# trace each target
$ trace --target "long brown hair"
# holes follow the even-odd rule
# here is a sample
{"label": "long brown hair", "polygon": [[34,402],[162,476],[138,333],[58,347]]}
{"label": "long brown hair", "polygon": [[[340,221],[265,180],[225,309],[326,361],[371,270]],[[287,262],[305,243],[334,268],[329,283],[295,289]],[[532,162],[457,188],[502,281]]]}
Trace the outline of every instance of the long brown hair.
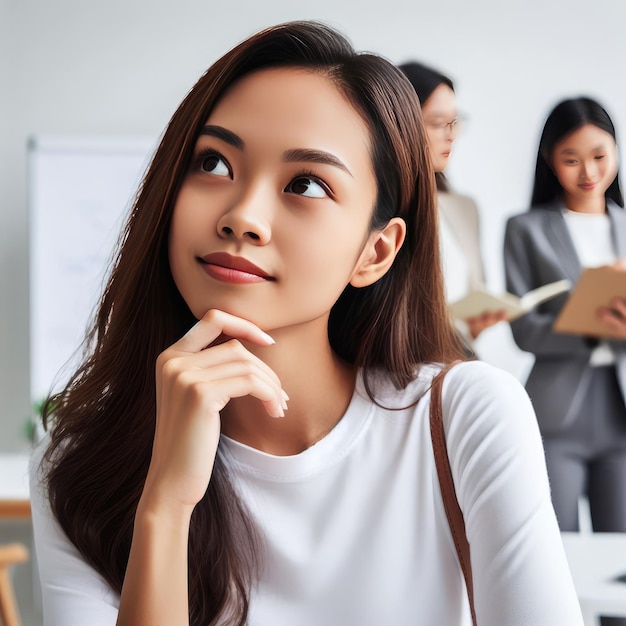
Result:
{"label": "long brown hair", "polygon": [[[378,195],[371,228],[379,228],[395,215],[407,220],[408,236],[390,271],[375,284],[363,289],[346,288],[330,314],[329,339],[338,355],[367,371],[375,369],[387,371],[398,388],[407,385],[421,362],[451,360],[461,353],[447,314],[440,271],[434,177],[425,149],[426,140],[416,95],[406,78],[391,63],[375,55],[356,53],[345,39],[327,26],[313,22],[294,22],[267,29],[244,41],[215,63],[188,93],[169,123],[142,184],[120,240],[108,283],[88,335],[84,362],[62,391],[48,400],[45,418],[51,429],[51,442],[44,460],[51,508],[72,543],[115,590],[121,590],[132,538],[134,517],[150,462],[155,426],[155,362],[158,354],[182,336],[196,321],[176,288],[168,265],[167,238],[176,197],[190,162],[196,139],[212,108],[230,85],[249,73],[268,67],[302,67],[329,77],[362,115],[371,131]],[[248,609],[248,592],[255,575],[257,542],[254,529],[229,480],[227,468],[219,452],[206,494],[194,510],[189,537],[189,598],[190,624],[197,626],[223,621],[244,625]]]}

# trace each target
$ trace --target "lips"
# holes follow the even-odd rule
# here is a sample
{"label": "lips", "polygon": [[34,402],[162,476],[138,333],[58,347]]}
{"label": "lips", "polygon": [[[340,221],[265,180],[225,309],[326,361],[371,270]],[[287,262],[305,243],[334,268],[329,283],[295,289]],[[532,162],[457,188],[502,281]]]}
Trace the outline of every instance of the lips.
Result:
{"label": "lips", "polygon": [[233,256],[226,253],[215,253],[204,256],[200,260],[204,270],[212,277],[220,281],[241,284],[262,282],[275,280],[269,274],[245,258]]}
{"label": "lips", "polygon": [[582,183],[578,185],[581,189],[586,190],[593,190],[595,187],[597,183],[593,182],[585,182],[587,183]]}

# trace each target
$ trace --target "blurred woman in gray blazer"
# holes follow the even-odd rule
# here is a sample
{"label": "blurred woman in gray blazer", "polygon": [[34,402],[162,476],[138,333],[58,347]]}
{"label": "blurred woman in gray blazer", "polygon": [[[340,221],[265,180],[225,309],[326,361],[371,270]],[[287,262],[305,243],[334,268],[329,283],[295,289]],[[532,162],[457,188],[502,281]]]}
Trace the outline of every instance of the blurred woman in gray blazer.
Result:
{"label": "blurred woman in gray blazer", "polygon": [[[606,326],[606,339],[554,333],[552,326],[568,296],[563,294],[511,323],[514,338],[520,348],[535,355],[536,361],[525,386],[533,402],[543,436],[554,504],[561,530],[578,530],[578,499],[586,494],[589,500],[594,531],[626,532],[626,300],[616,297],[609,308],[597,311]],[[626,256],[626,216],[619,180],[615,129],[608,114],[600,104],[588,98],[580,97],[560,102],[548,116],[540,141],[530,211],[509,219],[506,228],[504,251],[507,287],[510,292],[521,295],[538,286],[565,278],[575,284],[583,268],[607,265],[622,267]]]}

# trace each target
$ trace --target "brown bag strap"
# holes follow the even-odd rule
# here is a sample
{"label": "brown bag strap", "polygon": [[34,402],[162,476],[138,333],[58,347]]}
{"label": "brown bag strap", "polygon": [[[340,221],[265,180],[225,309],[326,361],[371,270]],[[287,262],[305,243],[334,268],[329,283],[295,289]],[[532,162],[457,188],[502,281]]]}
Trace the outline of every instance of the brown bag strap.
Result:
{"label": "brown bag strap", "polygon": [[430,414],[430,427],[436,467],[445,511],[450,527],[462,572],[465,579],[473,625],[477,624],[474,605],[473,582],[470,557],[470,547],[467,539],[464,518],[457,499],[447,450],[443,420],[442,405],[442,389],[444,376],[448,370],[460,361],[455,361],[442,370],[433,380],[431,387]]}

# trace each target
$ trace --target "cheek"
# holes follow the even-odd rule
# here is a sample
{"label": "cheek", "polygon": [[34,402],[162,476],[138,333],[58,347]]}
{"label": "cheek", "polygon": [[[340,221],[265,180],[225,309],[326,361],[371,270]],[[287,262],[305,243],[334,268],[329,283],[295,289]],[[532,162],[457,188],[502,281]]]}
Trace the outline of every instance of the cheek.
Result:
{"label": "cheek", "polygon": [[171,266],[175,262],[178,255],[183,247],[183,243],[185,239],[184,229],[184,220],[181,219],[182,216],[180,211],[175,209],[173,214],[168,237],[168,252]]}
{"label": "cheek", "polygon": [[618,164],[617,159],[613,159],[609,164],[607,168],[606,175],[609,184],[614,180],[617,175],[618,171]]}
{"label": "cheek", "polygon": [[181,265],[186,258],[190,250],[194,250],[194,242],[197,242],[200,234],[205,227],[200,222],[196,213],[193,208],[182,203],[177,202],[173,212],[168,238],[168,252],[170,267],[175,277],[179,276]]}
{"label": "cheek", "polygon": [[363,242],[357,234],[357,229],[353,224],[351,230],[349,224],[335,224],[334,228],[330,227],[319,233],[314,229],[309,229],[306,237],[292,238],[288,241],[284,241],[280,247],[284,260],[290,260],[286,264],[291,275],[302,277],[302,282],[310,286],[317,285],[321,289],[331,292],[339,290],[339,294],[350,280],[360,254]]}
{"label": "cheek", "polygon": [[572,181],[576,179],[578,175],[577,171],[573,168],[567,168],[556,166],[554,169],[555,176],[562,187],[566,188],[572,184]]}
{"label": "cheek", "polygon": [[441,139],[437,133],[427,128],[427,137],[430,151],[433,155],[441,150],[441,143],[442,145]]}
{"label": "cheek", "polygon": [[439,136],[433,137],[429,132],[428,136],[429,148],[431,159],[435,172],[443,171],[447,164],[447,159],[440,154],[451,148]]}
{"label": "cheek", "polygon": [[202,197],[192,193],[186,192],[182,189],[174,207],[170,229],[170,252],[173,248],[184,247],[189,247],[194,241],[211,233],[214,225],[214,217],[207,209],[207,203],[202,201]]}

